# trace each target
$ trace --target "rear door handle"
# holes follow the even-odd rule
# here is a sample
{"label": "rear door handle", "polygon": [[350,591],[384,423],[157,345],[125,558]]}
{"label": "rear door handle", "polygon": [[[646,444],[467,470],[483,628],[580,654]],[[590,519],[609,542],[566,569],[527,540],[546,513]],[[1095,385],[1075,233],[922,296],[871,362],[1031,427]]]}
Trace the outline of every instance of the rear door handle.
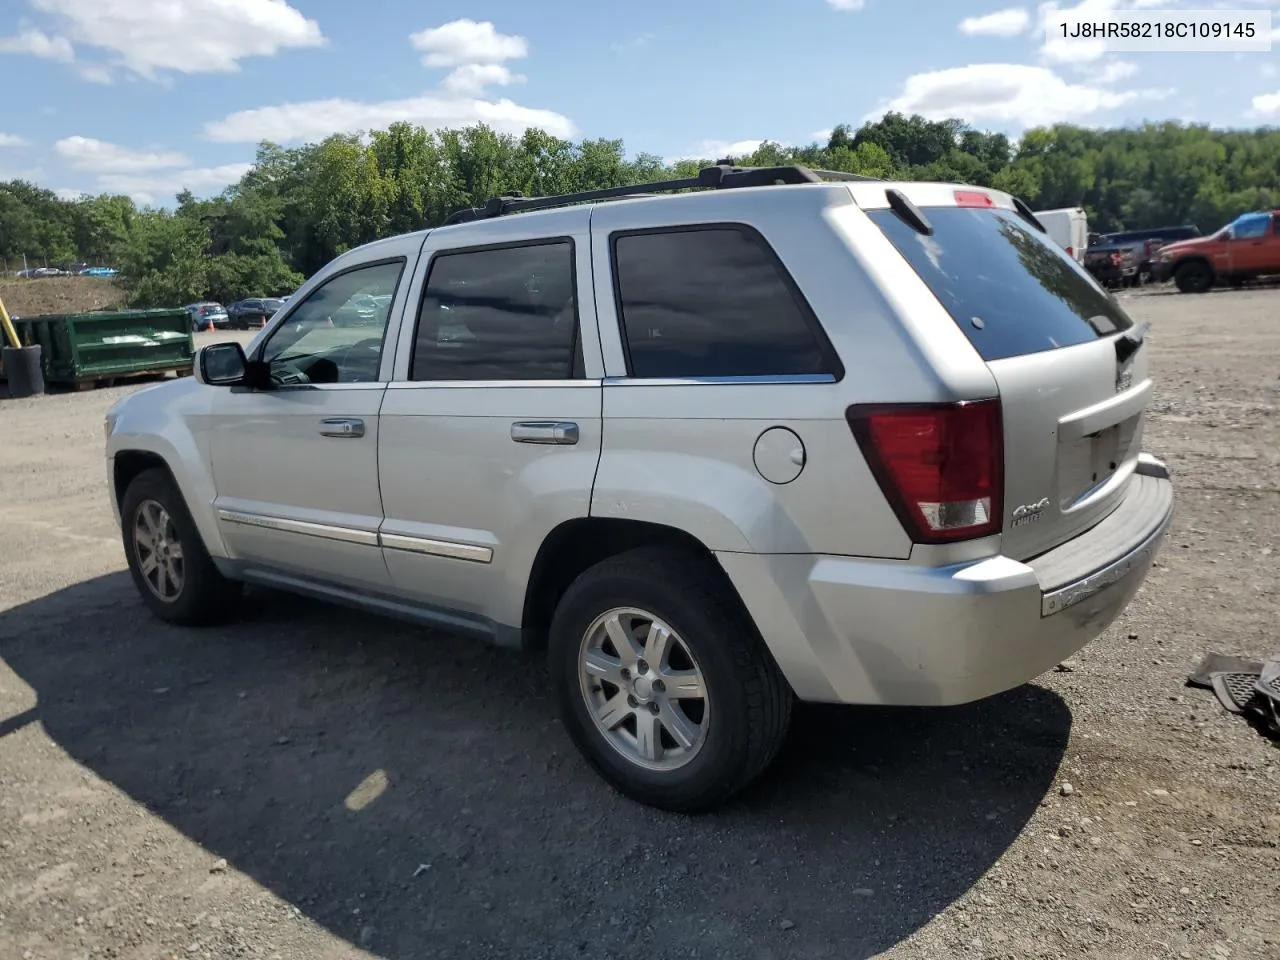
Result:
{"label": "rear door handle", "polygon": [[320,434],[325,437],[340,438],[359,438],[364,436],[365,429],[363,420],[356,418],[332,418],[321,421]]}
{"label": "rear door handle", "polygon": [[512,424],[511,437],[514,442],[541,444],[572,445],[579,443],[579,429],[578,424],[571,422],[543,421],[520,421]]}

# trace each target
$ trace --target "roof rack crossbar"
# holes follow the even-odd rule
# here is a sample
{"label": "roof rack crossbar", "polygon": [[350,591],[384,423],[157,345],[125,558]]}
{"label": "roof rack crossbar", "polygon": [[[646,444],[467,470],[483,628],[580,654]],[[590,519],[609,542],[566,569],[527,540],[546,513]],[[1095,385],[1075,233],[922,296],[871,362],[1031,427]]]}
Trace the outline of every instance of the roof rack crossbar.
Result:
{"label": "roof rack crossbar", "polygon": [[489,199],[482,207],[466,208],[456,211],[447,218],[444,225],[496,218],[511,213],[549,209],[579,203],[639,196],[693,189],[722,189],[781,184],[820,183],[824,180],[865,181],[879,179],[838,171],[816,170],[797,165],[751,168],[737,167],[727,158],[712,166],[702,168],[696,176],[666,181],[643,183],[557,195],[527,198],[516,195],[506,195]]}

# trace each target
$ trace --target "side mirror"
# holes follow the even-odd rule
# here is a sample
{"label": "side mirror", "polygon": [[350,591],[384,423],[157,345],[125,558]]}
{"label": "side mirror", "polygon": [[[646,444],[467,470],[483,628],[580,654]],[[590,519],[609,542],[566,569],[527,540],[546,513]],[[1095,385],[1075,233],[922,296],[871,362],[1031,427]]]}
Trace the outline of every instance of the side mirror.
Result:
{"label": "side mirror", "polygon": [[197,380],[202,383],[218,386],[230,386],[243,384],[246,378],[247,362],[242,346],[237,342],[225,342],[202,347],[197,353],[194,365],[194,372]]}

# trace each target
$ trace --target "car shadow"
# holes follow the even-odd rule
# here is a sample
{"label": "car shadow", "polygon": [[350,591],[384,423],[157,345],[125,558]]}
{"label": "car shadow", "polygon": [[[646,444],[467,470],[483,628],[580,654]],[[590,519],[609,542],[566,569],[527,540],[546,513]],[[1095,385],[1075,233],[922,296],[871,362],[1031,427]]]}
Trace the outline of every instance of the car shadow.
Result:
{"label": "car shadow", "polygon": [[612,792],[580,759],[556,721],[541,659],[277,594],[251,593],[242,619],[224,628],[182,631],[149,618],[125,573],[116,573],[70,587],[0,614],[0,656],[37,694],[37,707],[0,729],[0,735],[35,720],[74,759],[337,935],[393,960],[432,955],[754,956],[866,957],[900,942],[966,892],[1011,845],[1052,784],[1070,733],[1071,713],[1057,695],[1031,685],[968,707],[930,710],[817,707],[799,708],[788,745],[771,770],[733,804],[703,817],[676,816],[637,805]]}

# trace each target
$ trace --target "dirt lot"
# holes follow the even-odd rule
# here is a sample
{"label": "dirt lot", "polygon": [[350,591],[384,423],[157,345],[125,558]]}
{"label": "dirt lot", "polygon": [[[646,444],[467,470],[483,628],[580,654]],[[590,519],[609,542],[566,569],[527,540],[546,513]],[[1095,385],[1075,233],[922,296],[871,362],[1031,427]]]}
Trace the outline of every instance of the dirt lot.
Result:
{"label": "dirt lot", "polygon": [[110,279],[95,277],[47,277],[49,278],[0,280],[0,299],[12,316],[33,316],[45,314],[75,313],[118,308],[125,300],[124,292]]}
{"label": "dirt lot", "polygon": [[1143,294],[1128,301],[1138,318],[1151,320],[1160,386],[1148,427],[1148,447],[1175,467],[1181,511],[1159,567],[1122,621],[1060,672],[990,701],[946,711],[804,708],[785,753],[764,781],[720,814],[693,819],[662,814],[622,800],[585,768],[554,719],[541,661],[305,602],[259,593],[241,623],[205,633],[169,629],[148,618],[132,590],[105,498],[100,416],[121,390],[0,402],[0,958],[8,958],[491,957],[979,958],[1085,957],[1233,959],[1280,958],[1280,751],[1184,680],[1206,650],[1264,655],[1280,646],[1280,426],[1280,290],[1186,295]]}

